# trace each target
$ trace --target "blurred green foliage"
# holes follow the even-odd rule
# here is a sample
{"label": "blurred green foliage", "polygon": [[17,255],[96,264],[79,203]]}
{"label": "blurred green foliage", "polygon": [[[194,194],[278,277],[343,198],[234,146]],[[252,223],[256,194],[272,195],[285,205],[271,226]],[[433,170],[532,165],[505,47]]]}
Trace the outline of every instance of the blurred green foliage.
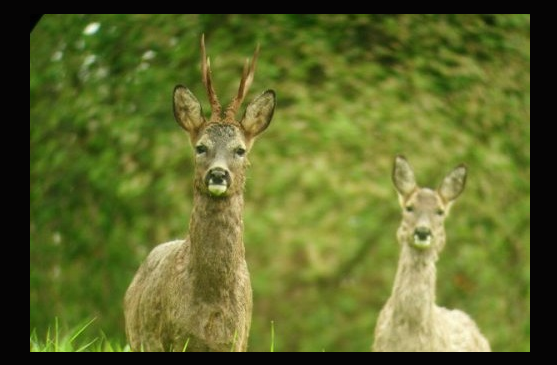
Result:
{"label": "blurred green foliage", "polygon": [[436,186],[447,171],[462,161],[469,165],[468,185],[447,222],[448,243],[438,265],[438,304],[465,310],[476,320],[496,351],[530,351],[530,15],[46,15],[30,35],[30,328],[43,332],[57,315],[71,327],[89,318],[98,318],[90,328],[102,328],[109,338],[124,342],[122,297],[140,263],[156,244],[186,235],[192,203],[192,154],[187,136],[173,121],[171,93],[176,83],[186,84],[209,110],[200,75],[199,37],[205,32],[217,92],[225,104],[236,92],[244,58],[249,57],[258,41],[262,47],[254,84],[248,99],[268,88],[277,90],[278,104],[273,123],[253,148],[246,194],[245,241],[254,292],[254,308],[250,347],[251,351],[269,351],[271,321],[275,321],[275,351],[368,351],[377,315],[390,293],[399,254],[395,234],[401,215],[390,179],[391,165],[396,153],[407,155],[422,185]]}

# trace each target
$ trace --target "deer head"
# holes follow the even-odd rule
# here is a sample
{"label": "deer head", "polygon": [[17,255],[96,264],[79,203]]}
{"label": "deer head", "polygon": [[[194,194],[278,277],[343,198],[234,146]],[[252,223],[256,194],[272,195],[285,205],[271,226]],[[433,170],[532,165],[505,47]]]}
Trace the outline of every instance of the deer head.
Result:
{"label": "deer head", "polygon": [[394,165],[392,178],[399,195],[399,199],[403,212],[402,222],[397,233],[399,242],[403,244],[407,244],[416,249],[421,250],[434,249],[437,253],[443,248],[445,241],[444,221],[452,204],[464,189],[466,180],[467,170],[464,165],[460,165],[447,175],[437,190],[418,187],[413,170],[406,159],[401,156],[397,156]]}
{"label": "deer head", "polygon": [[226,197],[242,192],[245,181],[245,170],[247,166],[247,156],[253,144],[255,138],[267,128],[272,118],[276,102],[274,90],[267,90],[257,97],[248,105],[242,118],[237,122],[236,115],[246,95],[253,80],[259,50],[257,46],[251,62],[246,60],[237,94],[222,115],[222,109],[214,88],[211,76],[210,60],[206,55],[204,34],[201,39],[202,68],[202,79],[206,89],[211,107],[211,117],[207,120],[204,116],[200,103],[187,87],[179,85],[174,88],[174,112],[175,118],[179,125],[188,132],[196,156],[195,161],[196,168],[195,187],[197,191],[212,197]]}

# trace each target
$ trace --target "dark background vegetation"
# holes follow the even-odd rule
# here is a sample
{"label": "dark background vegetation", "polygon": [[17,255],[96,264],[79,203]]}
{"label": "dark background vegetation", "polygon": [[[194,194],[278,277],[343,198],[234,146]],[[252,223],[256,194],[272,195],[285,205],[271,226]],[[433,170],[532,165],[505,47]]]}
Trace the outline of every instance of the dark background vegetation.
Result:
{"label": "dark background vegetation", "polygon": [[235,94],[244,60],[261,43],[257,73],[248,99],[268,88],[276,89],[279,103],[271,126],[253,148],[246,192],[245,243],[254,292],[254,309],[250,351],[269,351],[272,320],[275,328],[275,351],[368,351],[376,319],[391,290],[399,254],[395,234],[401,216],[390,178],[392,161],[397,152],[408,156],[422,185],[436,187],[445,173],[462,161],[469,166],[468,184],[446,224],[448,243],[438,265],[438,304],[463,309],[475,319],[496,351],[530,351],[530,15],[45,15],[30,35],[30,330],[44,333],[56,318],[70,327],[96,317],[89,331],[95,334],[101,329],[113,340],[124,344],[122,297],[138,266],[156,244],[186,235],[192,203],[192,154],[187,136],[173,120],[171,94],[176,83],[186,84],[209,110],[201,81],[199,39],[205,33],[217,91],[224,103]]}

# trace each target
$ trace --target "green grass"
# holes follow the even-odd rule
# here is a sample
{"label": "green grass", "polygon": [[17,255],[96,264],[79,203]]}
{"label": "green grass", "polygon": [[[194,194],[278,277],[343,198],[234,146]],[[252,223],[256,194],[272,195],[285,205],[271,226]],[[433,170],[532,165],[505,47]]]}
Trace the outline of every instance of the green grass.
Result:
{"label": "green grass", "polygon": [[[83,324],[79,325],[67,330],[61,330],[58,318],[56,318],[53,327],[49,327],[43,336],[39,336],[35,328],[30,335],[30,352],[131,352],[130,348],[128,344],[123,345],[118,341],[108,339],[102,330],[99,336],[93,337],[84,334],[95,320],[95,318]],[[271,322],[271,337],[270,352],[275,352],[274,339],[274,322]],[[189,338],[185,343],[182,352],[187,352]],[[231,352],[237,337],[235,333],[234,341],[231,348]]]}
{"label": "green grass", "polygon": [[130,352],[129,345],[122,345],[116,341],[110,341],[102,331],[97,337],[84,336],[84,333],[94,321],[94,319],[70,329],[66,330],[62,330],[59,325],[59,321],[56,317],[53,327],[49,327],[43,336],[40,336],[35,329],[30,336],[30,352]]}

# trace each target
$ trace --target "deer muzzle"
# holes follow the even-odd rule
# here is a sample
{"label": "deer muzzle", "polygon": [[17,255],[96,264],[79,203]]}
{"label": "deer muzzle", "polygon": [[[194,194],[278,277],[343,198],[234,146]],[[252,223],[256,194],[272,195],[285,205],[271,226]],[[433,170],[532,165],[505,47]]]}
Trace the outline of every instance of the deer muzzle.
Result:
{"label": "deer muzzle", "polygon": [[230,173],[226,170],[222,168],[216,168],[209,170],[206,176],[205,181],[207,188],[211,195],[216,196],[221,196],[226,193],[231,183]]}
{"label": "deer muzzle", "polygon": [[418,249],[426,249],[430,247],[431,245],[432,237],[432,233],[430,229],[426,227],[417,227],[414,231],[413,242],[413,246]]}

